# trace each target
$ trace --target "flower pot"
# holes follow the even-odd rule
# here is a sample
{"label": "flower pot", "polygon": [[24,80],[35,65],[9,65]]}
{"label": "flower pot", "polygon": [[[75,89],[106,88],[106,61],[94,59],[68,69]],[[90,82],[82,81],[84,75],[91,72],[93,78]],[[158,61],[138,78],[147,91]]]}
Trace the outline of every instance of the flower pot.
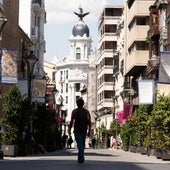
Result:
{"label": "flower pot", "polygon": [[132,152],[136,153],[137,147],[138,146],[130,146],[130,152]]}
{"label": "flower pot", "polygon": [[170,150],[166,149],[168,150],[162,150],[161,153],[161,159],[164,160],[170,160]]}
{"label": "flower pot", "polygon": [[155,151],[156,153],[155,149],[151,148],[147,148],[147,155],[150,156],[155,156]]}
{"label": "flower pot", "polygon": [[123,146],[123,150],[126,151],[130,150],[129,149],[129,147],[127,146]]}
{"label": "flower pot", "polygon": [[143,146],[140,146],[139,150],[140,148],[140,153],[143,154],[147,154],[147,147]]}
{"label": "flower pot", "polygon": [[159,160],[162,156],[161,150],[155,150],[155,155]]}
{"label": "flower pot", "polygon": [[18,145],[2,145],[2,149],[4,157],[5,156],[17,156],[18,154]]}

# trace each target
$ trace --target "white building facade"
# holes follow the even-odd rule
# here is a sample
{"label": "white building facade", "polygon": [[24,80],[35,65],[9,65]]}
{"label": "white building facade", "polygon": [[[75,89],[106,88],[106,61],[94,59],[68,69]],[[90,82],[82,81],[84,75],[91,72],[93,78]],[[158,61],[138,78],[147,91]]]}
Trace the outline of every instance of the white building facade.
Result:
{"label": "white building facade", "polygon": [[32,50],[34,51],[34,55],[38,58],[38,61],[36,65],[36,77],[43,78],[45,75],[45,73],[43,69],[44,58],[44,54],[46,50],[45,47],[46,45],[44,37],[44,25],[46,22],[46,17],[45,4],[45,0],[32,0],[31,3],[31,20],[30,33],[30,37],[34,44],[34,46]]}
{"label": "white building facade", "polygon": [[[76,102],[76,101],[81,95],[81,94],[80,90],[87,86],[87,76],[89,64],[89,59],[91,51],[91,44],[92,42],[88,26],[84,23],[83,18],[84,16],[88,14],[88,13],[83,14],[83,12],[82,8],[78,8],[80,9],[80,13],[74,13],[79,16],[79,21],[74,25],[70,39],[69,38],[70,44],[70,55],[62,60],[63,61],[58,61],[56,65],[57,66],[56,81],[56,87],[60,94],[62,95],[63,99],[63,103],[64,107],[67,111],[66,124],[70,121],[71,117],[71,113],[73,109],[77,107]],[[87,103],[87,101],[84,102]]]}

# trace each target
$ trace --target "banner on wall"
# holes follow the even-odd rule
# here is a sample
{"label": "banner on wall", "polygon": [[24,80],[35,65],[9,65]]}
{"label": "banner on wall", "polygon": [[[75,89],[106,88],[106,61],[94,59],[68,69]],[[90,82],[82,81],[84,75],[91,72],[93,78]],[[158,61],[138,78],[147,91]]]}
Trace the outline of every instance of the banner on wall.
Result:
{"label": "banner on wall", "polygon": [[18,83],[17,76],[17,65],[18,51],[16,50],[10,50],[2,49],[1,62],[1,83],[5,83],[14,84]]}
{"label": "banner on wall", "polygon": [[46,79],[33,79],[32,88],[32,100],[34,101],[45,102],[46,88]]}
{"label": "banner on wall", "polygon": [[138,84],[139,100],[139,104],[153,104],[154,100],[154,80],[138,80]]}
{"label": "banner on wall", "polygon": [[170,83],[170,51],[164,51],[160,53],[160,59],[159,68],[159,72],[158,81],[164,83]]}

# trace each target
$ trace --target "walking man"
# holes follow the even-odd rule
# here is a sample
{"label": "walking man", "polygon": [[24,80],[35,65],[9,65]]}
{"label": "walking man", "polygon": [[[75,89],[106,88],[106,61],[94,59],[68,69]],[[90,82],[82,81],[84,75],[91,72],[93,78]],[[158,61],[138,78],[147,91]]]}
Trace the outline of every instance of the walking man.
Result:
{"label": "walking man", "polygon": [[71,135],[71,129],[74,124],[74,134],[78,149],[78,163],[83,163],[84,161],[84,154],[85,142],[86,136],[90,137],[91,125],[91,117],[89,111],[87,109],[83,108],[84,104],[84,100],[81,98],[79,98],[76,102],[78,107],[72,111],[71,119],[69,129],[69,135]]}

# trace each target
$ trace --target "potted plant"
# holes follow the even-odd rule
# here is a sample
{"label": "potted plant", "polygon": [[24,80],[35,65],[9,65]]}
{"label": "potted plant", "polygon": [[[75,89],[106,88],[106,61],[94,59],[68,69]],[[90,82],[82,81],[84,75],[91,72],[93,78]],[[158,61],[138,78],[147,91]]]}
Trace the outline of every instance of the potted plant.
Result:
{"label": "potted plant", "polygon": [[122,141],[123,147],[124,150],[127,151],[129,150],[130,138],[130,129],[129,124],[127,121],[125,124],[121,126],[120,131],[120,136]]}
{"label": "potted plant", "polygon": [[[150,134],[148,130],[149,129],[149,125],[147,121],[151,113],[153,107],[151,106],[153,105],[140,105],[137,110],[137,115],[136,113],[137,119],[138,135],[138,151],[142,154],[147,154],[147,150],[149,150],[146,148],[150,147],[150,144],[147,142],[149,142],[149,138]],[[149,133],[149,136],[148,135]]]}
{"label": "potted plant", "polygon": [[131,152],[135,152],[137,151],[138,137],[138,133],[137,120],[137,116],[135,112],[128,121],[129,126],[130,140],[130,150]]}
{"label": "potted plant", "polygon": [[125,123],[122,127],[121,125],[120,132],[120,136],[122,140],[123,145],[123,149],[124,151],[128,151],[129,149],[129,141],[130,141],[129,128],[127,122],[126,125]]}
{"label": "potted plant", "polygon": [[18,144],[17,146],[19,139],[19,125],[22,107],[22,97],[21,93],[17,87],[15,85],[11,87],[5,95],[4,97],[3,108],[2,107],[3,116],[1,122],[3,128],[2,139],[2,148],[4,155],[9,156],[16,156],[18,153]]}
{"label": "potted plant", "polygon": [[163,95],[159,95],[156,103],[154,106],[152,113],[151,122],[153,128],[154,126],[153,134],[154,132],[154,144],[157,151],[158,152],[162,151],[161,152],[161,158],[164,160],[170,160],[170,123],[170,97],[168,96]]}

